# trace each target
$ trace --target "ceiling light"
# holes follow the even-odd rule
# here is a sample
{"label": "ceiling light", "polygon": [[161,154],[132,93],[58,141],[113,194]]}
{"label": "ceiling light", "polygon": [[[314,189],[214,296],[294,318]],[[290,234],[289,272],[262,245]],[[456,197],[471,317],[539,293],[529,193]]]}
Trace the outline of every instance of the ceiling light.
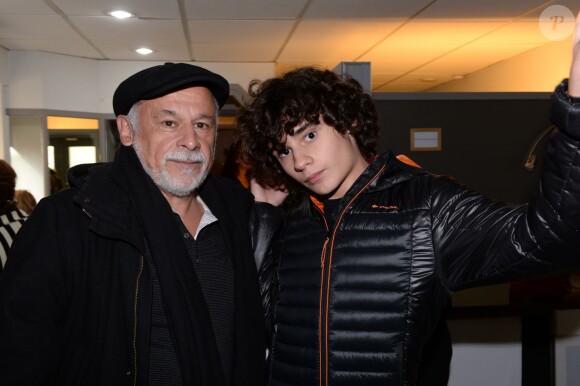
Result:
{"label": "ceiling light", "polygon": [[457,80],[461,80],[465,78],[465,75],[463,74],[456,74],[452,76],[452,79]]}
{"label": "ceiling light", "polygon": [[425,77],[420,79],[421,82],[436,82],[437,80],[436,78],[432,77]]}
{"label": "ceiling light", "polygon": [[129,18],[134,16],[134,15],[128,12],[120,10],[116,10],[109,13],[112,16],[118,19],[124,19]]}
{"label": "ceiling light", "polygon": [[138,53],[142,55],[147,55],[152,53],[154,51],[148,48],[142,47],[144,48],[139,48],[135,50]]}

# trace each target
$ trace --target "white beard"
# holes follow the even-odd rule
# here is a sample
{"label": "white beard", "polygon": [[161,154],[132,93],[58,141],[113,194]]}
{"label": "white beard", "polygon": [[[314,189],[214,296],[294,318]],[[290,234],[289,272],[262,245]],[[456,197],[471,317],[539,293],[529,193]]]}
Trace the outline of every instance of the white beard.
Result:
{"label": "white beard", "polygon": [[[211,159],[209,162],[200,150],[191,151],[184,150],[171,152],[165,155],[162,166],[159,170],[154,170],[148,167],[141,151],[138,141],[134,141],[133,146],[139,159],[144,169],[154,182],[161,190],[178,197],[188,196],[198,188],[204,181],[209,173],[215,150],[215,143],[211,155]],[[167,161],[177,161],[200,162],[203,170],[194,176],[194,169],[185,169],[182,174],[187,177],[194,177],[189,183],[181,181],[171,176],[167,169]]]}

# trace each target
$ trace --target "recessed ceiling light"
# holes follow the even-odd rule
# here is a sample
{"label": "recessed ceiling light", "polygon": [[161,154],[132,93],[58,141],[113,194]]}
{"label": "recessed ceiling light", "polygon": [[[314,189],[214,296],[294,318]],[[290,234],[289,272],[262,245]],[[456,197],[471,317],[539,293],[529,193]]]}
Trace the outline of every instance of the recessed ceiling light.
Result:
{"label": "recessed ceiling light", "polygon": [[142,55],[147,55],[152,53],[154,51],[148,48],[146,48],[142,47],[144,48],[139,48],[135,50],[138,53]]}
{"label": "recessed ceiling light", "polygon": [[451,77],[455,80],[461,80],[465,78],[465,75],[463,74],[456,74]]}
{"label": "recessed ceiling light", "polygon": [[112,16],[118,19],[124,19],[129,18],[134,16],[134,15],[128,12],[120,10],[116,10],[109,13]]}
{"label": "recessed ceiling light", "polygon": [[437,79],[433,77],[425,77],[420,79],[421,82],[433,82],[437,81]]}

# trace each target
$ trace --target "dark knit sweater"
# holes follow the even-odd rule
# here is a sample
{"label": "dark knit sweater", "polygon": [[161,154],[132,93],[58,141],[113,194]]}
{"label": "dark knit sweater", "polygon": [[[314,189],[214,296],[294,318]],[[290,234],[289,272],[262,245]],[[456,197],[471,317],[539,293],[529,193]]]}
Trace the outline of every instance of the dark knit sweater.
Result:
{"label": "dark knit sweater", "polygon": [[[217,222],[207,225],[199,232],[197,240],[192,237],[177,214],[175,215],[195,271],[202,287],[212,321],[215,336],[227,384],[231,383],[234,338],[233,334],[234,312],[235,305],[234,298],[234,271],[225,247],[224,240]],[[161,290],[155,269],[150,258],[146,258],[152,273],[153,292],[151,324],[149,386],[182,386],[181,373],[174,347],[174,339],[179,339],[171,336],[168,326],[161,295]]]}

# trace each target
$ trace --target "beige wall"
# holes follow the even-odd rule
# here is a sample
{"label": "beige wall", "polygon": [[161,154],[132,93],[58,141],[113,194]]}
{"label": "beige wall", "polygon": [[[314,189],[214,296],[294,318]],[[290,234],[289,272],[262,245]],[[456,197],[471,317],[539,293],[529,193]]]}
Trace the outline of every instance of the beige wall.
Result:
{"label": "beige wall", "polygon": [[568,77],[572,54],[572,38],[563,41],[550,43],[514,57],[508,60],[495,64],[469,75],[465,79],[457,81],[451,81],[428,90],[432,92],[551,92],[562,79]]}

